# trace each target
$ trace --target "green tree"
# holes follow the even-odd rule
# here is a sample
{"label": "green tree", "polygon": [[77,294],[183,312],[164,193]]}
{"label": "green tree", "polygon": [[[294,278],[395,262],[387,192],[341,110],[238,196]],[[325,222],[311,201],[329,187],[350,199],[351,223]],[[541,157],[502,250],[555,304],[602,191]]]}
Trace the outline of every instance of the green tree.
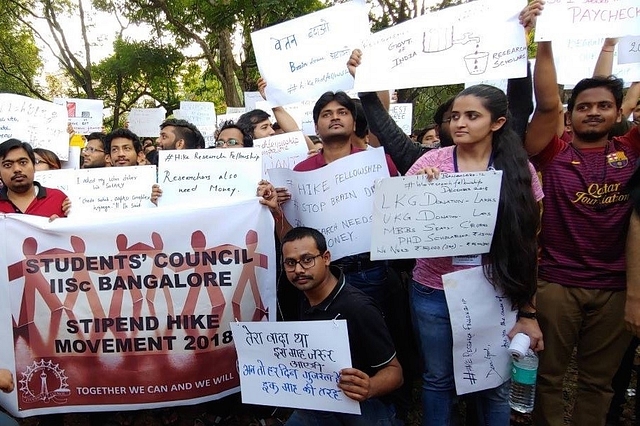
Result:
{"label": "green tree", "polygon": [[[226,105],[233,106],[241,106],[243,101],[241,94],[243,90],[256,89],[257,68],[250,39],[250,32],[306,14],[323,7],[319,0],[303,0],[283,1],[267,0],[258,2],[250,0],[230,0],[205,2],[201,0],[120,0],[113,6],[134,22],[147,23],[157,30],[159,36],[169,35],[173,36],[178,47],[183,48],[196,43],[202,54],[196,59],[202,59],[206,64],[205,75],[214,76],[219,81],[223,91]],[[234,52],[243,52],[236,56]],[[158,17],[158,10],[163,14]]]}
{"label": "green tree", "polygon": [[[87,16],[83,0],[3,0],[7,5],[11,18],[30,31],[33,36],[43,43],[50,52],[59,62],[61,66],[77,87],[81,88],[83,95],[89,98],[95,98],[93,83],[91,55],[91,44],[88,36],[90,27],[87,23]],[[82,42],[82,49],[77,53],[70,45],[69,40],[61,23],[61,18],[67,16],[78,16]],[[47,24],[48,34],[41,32],[33,22],[42,21]]]}
{"label": "green tree", "polygon": [[19,11],[17,5],[9,2],[1,2],[0,7],[0,46],[0,92],[7,92],[31,96],[43,99],[42,89],[37,83],[35,79],[42,65],[33,36],[29,29],[14,17]]}
{"label": "green tree", "polygon": [[160,47],[152,42],[133,42],[117,38],[114,44],[114,53],[93,67],[93,71],[96,82],[95,92],[98,98],[104,99],[105,107],[113,108],[113,122],[115,127],[120,123],[122,115],[136,105],[143,107],[150,107],[163,106],[166,110],[171,111],[179,105],[180,96],[178,83],[180,79],[180,74],[185,58],[179,50],[173,47]]}

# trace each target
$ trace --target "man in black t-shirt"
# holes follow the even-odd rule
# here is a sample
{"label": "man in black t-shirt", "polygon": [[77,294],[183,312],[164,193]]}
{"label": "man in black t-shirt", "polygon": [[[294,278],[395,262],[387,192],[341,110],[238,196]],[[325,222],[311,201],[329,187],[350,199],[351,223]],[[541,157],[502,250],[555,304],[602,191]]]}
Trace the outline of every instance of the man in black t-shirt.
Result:
{"label": "man in black t-shirt", "polygon": [[290,283],[304,294],[300,311],[300,320],[320,320],[343,319],[347,320],[350,348],[353,368],[341,369],[338,386],[346,396],[360,402],[362,415],[358,415],[306,410],[296,410],[286,424],[295,426],[305,424],[311,420],[325,424],[337,422],[350,425],[399,424],[395,417],[395,408],[383,398],[402,385],[402,368],[396,357],[394,345],[380,310],[372,298],[348,284],[339,268],[330,266],[331,254],[327,249],[325,237],[314,228],[298,227],[289,231],[282,239],[283,268]]}

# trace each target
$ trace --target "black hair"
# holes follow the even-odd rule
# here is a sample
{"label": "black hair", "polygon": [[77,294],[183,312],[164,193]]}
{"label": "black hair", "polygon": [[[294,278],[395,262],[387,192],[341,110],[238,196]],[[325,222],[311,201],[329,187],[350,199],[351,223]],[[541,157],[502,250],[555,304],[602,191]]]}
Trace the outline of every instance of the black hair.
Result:
{"label": "black hair", "polygon": [[20,141],[20,140],[13,138],[6,140],[0,144],[0,159],[4,159],[5,156],[12,150],[21,148],[25,150],[31,162],[35,165],[35,157],[34,152],[32,147],[29,143]]}
{"label": "black hair", "polygon": [[617,109],[620,109],[623,101],[623,80],[611,75],[609,76],[595,76],[591,78],[586,78],[579,81],[575,86],[567,103],[567,110],[571,112],[574,108],[576,99],[580,93],[589,89],[603,87],[611,92],[615,99]]}
{"label": "black hair", "polygon": [[145,155],[146,158],[149,163],[153,165],[158,166],[159,158],[159,152],[156,148]]}
{"label": "black hair", "polygon": [[418,132],[416,137],[416,141],[419,143],[421,143],[422,138],[426,135],[426,133],[430,131],[431,130],[436,129],[437,125],[434,123],[428,125],[426,125],[428,126]]}
{"label": "black hair", "polygon": [[319,231],[313,228],[305,227],[297,227],[288,231],[284,236],[281,241],[281,249],[285,243],[302,239],[308,237],[313,238],[320,253],[324,254],[327,250],[327,245],[326,240],[323,234]]}
{"label": "black hair", "polygon": [[272,128],[274,131],[281,130],[281,127],[277,121],[272,124]]}
{"label": "black hair", "polygon": [[106,135],[104,141],[105,152],[110,155],[111,149],[111,142],[116,138],[124,138],[132,141],[133,146],[137,154],[142,151],[142,144],[138,136],[130,130],[125,128],[117,128],[111,132]]}
{"label": "black hair", "polygon": [[243,137],[243,147],[253,147],[253,140],[252,133],[247,129],[234,122],[233,120],[228,120],[221,123],[217,129],[215,133],[215,139],[217,140],[218,136],[223,130],[232,128],[238,130],[242,133]]}
{"label": "black hair", "polygon": [[447,100],[438,107],[434,113],[433,117],[433,121],[439,126],[442,126],[444,119],[444,117],[445,113],[451,109],[455,97],[453,97]]}
{"label": "black hair", "polygon": [[329,91],[322,94],[315,104],[313,110],[313,118],[314,124],[317,124],[320,113],[323,108],[331,102],[334,101],[341,105],[349,110],[355,122],[357,116],[355,103],[344,91],[333,92]]}
{"label": "black hair", "polygon": [[253,138],[254,127],[259,123],[268,119],[270,119],[270,115],[266,112],[262,110],[258,109],[254,109],[243,114],[237,119],[236,123],[240,128],[245,129],[243,132],[244,133],[248,132]]}
{"label": "black hair", "polygon": [[458,94],[456,98],[464,96],[476,96],[490,113],[492,123],[502,117],[506,118],[504,125],[493,133],[492,142],[493,168],[503,171],[501,188],[494,234],[489,253],[489,263],[484,266],[484,271],[487,278],[495,287],[503,291],[514,306],[521,308],[530,304],[537,287],[537,232],[540,224],[539,209],[532,188],[532,178],[529,166],[528,157],[521,140],[511,127],[507,97],[503,91],[492,86],[482,84],[469,87]]}
{"label": "black hair", "polygon": [[[186,120],[171,118],[172,119],[167,119],[160,125],[160,129],[164,129],[165,127],[172,126],[175,128],[174,132],[177,139],[181,139],[185,141],[185,145],[186,149],[203,149],[205,146],[205,140],[201,133],[196,126]],[[153,139],[151,139],[151,140],[153,144]]]}
{"label": "black hair", "polygon": [[102,132],[94,132],[89,134],[86,138],[87,141],[94,140],[98,140],[102,143],[103,147],[103,149],[105,148],[105,144],[106,134]]}

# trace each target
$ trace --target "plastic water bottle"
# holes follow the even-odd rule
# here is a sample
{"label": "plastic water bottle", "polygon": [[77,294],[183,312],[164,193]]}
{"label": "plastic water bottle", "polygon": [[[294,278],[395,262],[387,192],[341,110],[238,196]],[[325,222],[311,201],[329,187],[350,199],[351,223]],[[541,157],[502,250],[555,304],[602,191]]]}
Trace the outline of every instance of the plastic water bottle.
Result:
{"label": "plastic water bottle", "polygon": [[[514,338],[510,347],[510,352],[513,358],[510,394],[509,397],[509,404],[512,409],[521,413],[532,413],[534,406],[536,380],[538,364],[538,358],[532,350],[528,348],[529,336],[523,335],[526,337],[527,345],[525,350],[512,350],[517,337],[521,334],[517,334]],[[519,344],[522,344],[522,340],[520,340]]]}

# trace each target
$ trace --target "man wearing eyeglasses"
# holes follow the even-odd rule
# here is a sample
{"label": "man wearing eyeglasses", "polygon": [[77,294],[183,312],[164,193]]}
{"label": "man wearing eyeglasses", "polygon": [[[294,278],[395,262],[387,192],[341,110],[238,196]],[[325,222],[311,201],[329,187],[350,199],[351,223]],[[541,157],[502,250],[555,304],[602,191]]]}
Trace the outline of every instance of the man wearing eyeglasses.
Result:
{"label": "man wearing eyeglasses", "polygon": [[132,166],[137,166],[139,161],[144,160],[144,153],[142,149],[142,145],[137,135],[125,128],[118,128],[106,135],[104,143],[106,152],[106,159],[113,167]]}
{"label": "man wearing eyeglasses", "polygon": [[253,147],[253,139],[252,135],[248,133],[249,132],[231,120],[221,123],[215,134],[215,140],[216,138],[215,147],[218,148],[230,148]]}
{"label": "man wearing eyeglasses", "polygon": [[104,142],[106,135],[101,132],[95,132],[87,135],[87,142],[82,151],[83,161],[82,168],[98,168],[107,166],[105,146]]}
{"label": "man wearing eyeglasses", "polygon": [[299,320],[322,320],[343,319],[347,320],[351,356],[353,368],[341,369],[338,386],[346,396],[360,402],[361,415],[346,414],[311,410],[296,410],[285,424],[292,426],[315,424],[338,424],[361,425],[381,424],[390,425],[400,424],[395,415],[395,407],[385,398],[403,384],[402,368],[396,357],[394,345],[380,310],[373,299],[349,284],[339,267],[331,266],[331,255],[327,248],[325,236],[313,228],[298,227],[289,231],[282,239],[283,268],[290,283],[304,294],[299,313]]}

